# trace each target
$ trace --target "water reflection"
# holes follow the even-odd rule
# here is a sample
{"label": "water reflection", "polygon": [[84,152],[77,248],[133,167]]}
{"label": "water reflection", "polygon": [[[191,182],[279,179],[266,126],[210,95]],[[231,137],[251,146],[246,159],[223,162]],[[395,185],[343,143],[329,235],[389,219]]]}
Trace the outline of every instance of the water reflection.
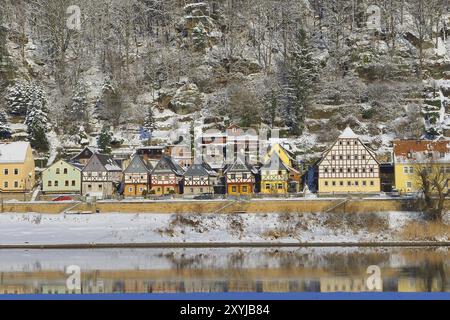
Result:
{"label": "water reflection", "polygon": [[[93,250],[0,250],[0,294],[47,293],[53,294],[64,293],[141,293],[214,292],[360,292],[369,290],[367,268],[372,265],[379,266],[381,273],[381,291],[400,292],[413,292],[450,291],[449,276],[449,248],[311,248],[257,249],[253,248],[237,249],[127,249]],[[77,290],[69,290],[66,285],[67,275],[64,270],[72,264],[81,267],[81,288]]]}

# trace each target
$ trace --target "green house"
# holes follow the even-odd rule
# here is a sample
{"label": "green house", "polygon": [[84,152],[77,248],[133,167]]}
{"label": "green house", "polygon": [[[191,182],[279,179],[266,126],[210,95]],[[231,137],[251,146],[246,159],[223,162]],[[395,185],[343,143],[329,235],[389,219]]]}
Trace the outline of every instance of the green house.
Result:
{"label": "green house", "polygon": [[63,160],[59,160],[42,172],[42,189],[43,193],[54,193],[58,194],[65,193],[80,193],[81,189],[81,168],[74,164],[71,164]]}

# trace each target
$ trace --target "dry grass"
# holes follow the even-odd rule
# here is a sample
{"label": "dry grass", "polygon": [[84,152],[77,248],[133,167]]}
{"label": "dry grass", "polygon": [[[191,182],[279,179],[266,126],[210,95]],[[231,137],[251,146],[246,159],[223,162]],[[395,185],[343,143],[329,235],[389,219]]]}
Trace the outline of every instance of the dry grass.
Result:
{"label": "dry grass", "polygon": [[389,226],[388,220],[384,217],[382,217],[374,213],[363,214],[353,213],[328,213],[324,221],[324,226],[334,230],[343,229],[347,228],[351,230],[355,233],[361,230],[366,230],[372,233],[378,232],[386,230]]}
{"label": "dry grass", "polygon": [[414,221],[409,223],[404,226],[401,232],[402,238],[406,240],[428,240],[433,241],[438,239],[441,240],[449,240],[450,232],[450,226],[440,222],[418,222]]}

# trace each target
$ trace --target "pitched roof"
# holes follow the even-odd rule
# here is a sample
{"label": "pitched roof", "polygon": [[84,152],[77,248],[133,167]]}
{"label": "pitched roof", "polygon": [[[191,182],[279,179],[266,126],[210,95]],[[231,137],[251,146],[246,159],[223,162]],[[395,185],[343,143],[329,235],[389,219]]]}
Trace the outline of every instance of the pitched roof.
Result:
{"label": "pitched roof", "polygon": [[128,166],[124,171],[126,173],[139,173],[144,172],[149,173],[153,168],[153,167],[150,162],[145,162],[141,155],[135,155]]}
{"label": "pitched roof", "polygon": [[214,171],[212,169],[209,165],[205,163],[200,163],[202,164],[194,164],[188,168],[184,175],[187,176],[214,176],[218,174]]}
{"label": "pitched roof", "polygon": [[261,169],[272,170],[284,170],[288,171],[291,170],[287,167],[276,153],[272,153],[270,160],[265,163],[261,168]]}
{"label": "pitched roof", "polygon": [[31,144],[28,142],[14,142],[10,143],[0,143],[0,163],[21,163],[25,161],[28,148]]}
{"label": "pitched roof", "polygon": [[225,171],[226,173],[231,172],[253,172],[249,166],[239,157],[237,157],[237,158],[233,164],[228,167]]}
{"label": "pitched roof", "polygon": [[118,164],[113,158],[112,156],[103,154],[94,154],[93,158],[94,157],[97,157],[99,161],[104,167],[107,171],[122,171],[121,167]]}
{"label": "pitched roof", "polygon": [[80,159],[88,156],[90,158],[94,153],[95,155],[96,150],[90,147],[86,147],[82,150],[75,156],[70,159],[71,162],[75,162]]}
{"label": "pitched roof", "polygon": [[166,155],[164,155],[155,167],[152,172],[152,173],[156,173],[160,171],[171,171],[177,175],[181,176],[185,174],[182,168],[170,157]]}
{"label": "pitched roof", "polygon": [[[397,162],[407,161],[411,162],[412,161],[450,161],[450,140],[441,140],[437,141],[423,140],[395,140],[393,143],[393,149],[394,157]],[[427,156],[431,153],[432,157],[430,158]],[[441,157],[442,154],[445,157]]]}
{"label": "pitched roof", "polygon": [[342,130],[341,136],[340,134],[339,139],[357,139],[359,138],[358,135],[356,135],[352,129],[348,126],[343,132]]}

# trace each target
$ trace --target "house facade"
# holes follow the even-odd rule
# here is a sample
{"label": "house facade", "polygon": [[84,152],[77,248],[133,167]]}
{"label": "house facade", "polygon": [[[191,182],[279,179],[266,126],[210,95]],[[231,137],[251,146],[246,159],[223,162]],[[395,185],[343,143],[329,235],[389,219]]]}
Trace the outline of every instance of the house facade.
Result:
{"label": "house facade", "polygon": [[205,193],[214,193],[214,187],[217,183],[217,174],[210,166],[205,163],[200,164],[194,164],[185,172],[184,177],[184,195],[197,195]]}
{"label": "house facade", "polygon": [[69,163],[63,160],[61,160],[56,162],[42,172],[42,191],[45,193],[81,193],[81,167]]}
{"label": "house facade", "polygon": [[184,173],[183,169],[169,156],[163,156],[157,164],[151,173],[151,193],[156,195],[160,195],[181,194],[183,190],[182,182]]}
{"label": "house facade", "polygon": [[144,160],[142,156],[135,155],[128,166],[124,171],[124,195],[127,197],[140,197],[149,191],[150,183],[150,178],[151,170],[153,169],[150,163]]}
{"label": "house facade", "polygon": [[289,175],[290,171],[288,167],[287,167],[276,153],[273,153],[269,161],[264,164],[261,168],[261,194],[284,194],[288,193],[289,187]]}
{"label": "house facade", "polygon": [[14,142],[10,143],[0,143],[0,192],[10,193],[19,192],[28,192],[32,190],[35,184],[35,166],[32,149],[30,143],[26,142]]}
{"label": "house facade", "polygon": [[450,140],[431,141],[425,140],[397,140],[393,142],[393,153],[395,177],[395,188],[400,192],[415,192],[419,191],[421,185],[418,171],[422,168],[426,168],[432,172],[436,170],[445,175],[450,179]]}
{"label": "house facade", "polygon": [[357,135],[348,126],[342,133],[332,147],[324,153],[322,158],[318,165],[318,188],[319,193],[373,193],[380,192],[380,166],[375,156],[374,152],[364,145]]}
{"label": "house facade", "polygon": [[88,195],[103,199],[111,196],[117,193],[118,188],[122,181],[122,170],[110,155],[98,154],[94,154],[86,165],[82,171],[82,186],[81,191],[82,195]]}
{"label": "house facade", "polygon": [[230,195],[248,195],[254,193],[255,178],[254,173],[250,167],[242,160],[238,157],[236,161],[225,170],[225,180],[227,192]]}

